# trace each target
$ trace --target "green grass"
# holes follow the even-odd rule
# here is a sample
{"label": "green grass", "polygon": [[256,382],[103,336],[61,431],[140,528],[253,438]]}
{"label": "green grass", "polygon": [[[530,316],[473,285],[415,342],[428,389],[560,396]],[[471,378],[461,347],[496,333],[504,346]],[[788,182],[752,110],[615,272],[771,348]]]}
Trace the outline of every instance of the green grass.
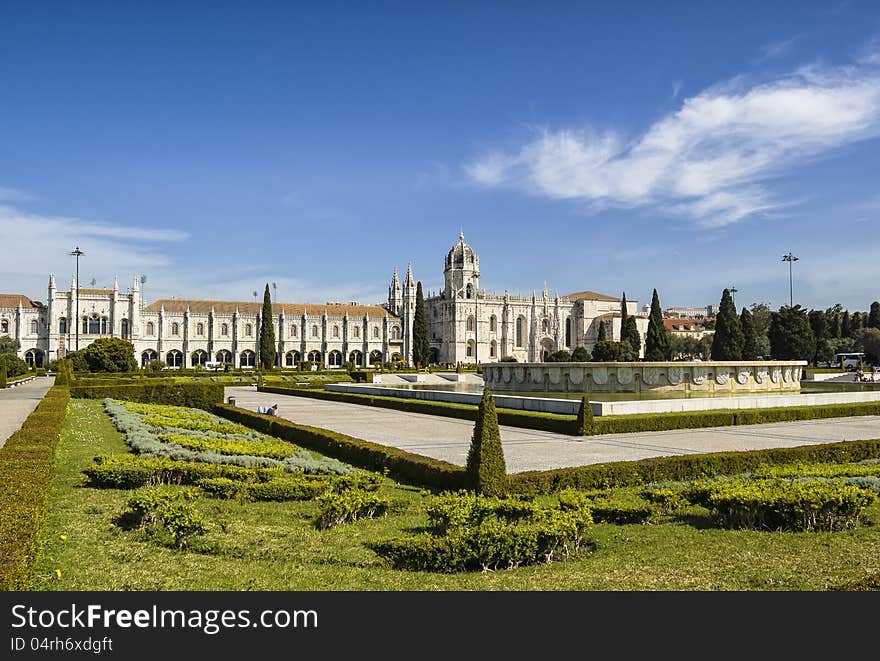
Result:
{"label": "green grass", "polygon": [[694,507],[650,525],[595,524],[593,535],[598,549],[569,562],[493,572],[453,575],[402,572],[389,569],[362,543],[409,533],[427,524],[420,490],[388,483],[381,492],[409,503],[404,513],[318,531],[311,524],[318,512],[316,502],[234,502],[201,497],[196,503],[212,524],[208,534],[184,551],[159,546],[136,531],[122,531],[112,521],[124,508],[129,491],[85,488],[80,472],[96,454],[122,452],[128,449],[96,400],[73,400],[58,447],[48,517],[31,586],[35,590],[686,590],[821,590],[880,574],[880,505],[870,507],[867,526],[835,533],[783,533],[709,528],[705,510]]}

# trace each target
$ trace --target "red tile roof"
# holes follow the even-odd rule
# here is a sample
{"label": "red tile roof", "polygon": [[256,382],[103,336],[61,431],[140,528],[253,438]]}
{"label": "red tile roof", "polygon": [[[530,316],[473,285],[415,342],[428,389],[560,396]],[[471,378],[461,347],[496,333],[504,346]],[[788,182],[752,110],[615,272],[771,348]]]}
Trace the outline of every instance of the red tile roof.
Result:
{"label": "red tile roof", "polygon": [[19,294],[0,294],[0,308],[17,308],[20,301],[23,308],[41,308],[42,304],[33,301],[26,296]]}
{"label": "red tile roof", "polygon": [[575,300],[582,300],[580,299],[607,301],[618,302],[622,299],[611,296],[591,291],[583,291],[566,295],[564,298]]}

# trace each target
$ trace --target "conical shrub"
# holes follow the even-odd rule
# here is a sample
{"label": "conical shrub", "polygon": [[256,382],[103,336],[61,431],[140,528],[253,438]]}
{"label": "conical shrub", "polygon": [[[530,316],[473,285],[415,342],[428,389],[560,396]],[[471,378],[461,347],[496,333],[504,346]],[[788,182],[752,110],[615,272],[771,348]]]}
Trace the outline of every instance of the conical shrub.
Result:
{"label": "conical shrub", "polygon": [[577,427],[577,434],[582,436],[591,435],[593,432],[593,415],[592,408],[588,399],[585,395],[581,401],[580,407],[578,412],[576,425]]}
{"label": "conical shrub", "polygon": [[5,389],[7,386],[7,367],[4,361],[0,360],[0,389]]}
{"label": "conical shrub", "polygon": [[490,496],[503,496],[507,490],[507,474],[494,399],[488,388],[485,388],[480,403],[466,465],[466,473],[469,487],[479,494]]}

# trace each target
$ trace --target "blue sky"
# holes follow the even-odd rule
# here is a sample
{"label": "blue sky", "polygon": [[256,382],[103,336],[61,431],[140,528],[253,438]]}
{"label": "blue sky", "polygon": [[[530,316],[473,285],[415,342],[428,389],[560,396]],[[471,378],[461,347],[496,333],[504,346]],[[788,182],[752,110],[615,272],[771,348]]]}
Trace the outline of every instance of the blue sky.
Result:
{"label": "blue sky", "polygon": [[866,309],[880,294],[880,4],[873,2],[761,2],[493,3],[151,3],[4,3],[0,8],[0,234],[4,239],[0,289],[43,300],[49,271],[66,287],[75,268],[69,250],[82,247],[81,282],[107,286],[116,274],[125,288],[137,274],[147,274],[147,300],[173,296],[248,300],[269,281],[282,301],[383,301],[393,265],[404,271],[409,260],[427,290],[441,288],[443,257],[461,230],[480,255],[484,288],[521,294],[547,287],[561,294],[588,289],[648,301],[655,286],[664,306],[716,303],[723,287],[736,286],[738,305],[764,300],[776,307],[789,301],[788,267],[780,256],[794,251],[794,299],[808,307]]}

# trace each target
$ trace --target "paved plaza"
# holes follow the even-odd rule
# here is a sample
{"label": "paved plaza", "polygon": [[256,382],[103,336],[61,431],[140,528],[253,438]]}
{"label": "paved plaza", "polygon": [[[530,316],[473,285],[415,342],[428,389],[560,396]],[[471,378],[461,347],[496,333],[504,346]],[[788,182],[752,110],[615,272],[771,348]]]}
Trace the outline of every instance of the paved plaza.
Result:
{"label": "paved plaza", "polygon": [[[508,472],[512,473],[672,455],[786,447],[842,441],[880,438],[880,416],[853,417],[785,423],[580,437],[505,426],[500,428]],[[258,405],[278,404],[278,416],[295,422],[326,429],[464,466],[474,425],[472,421],[345,403],[258,392],[252,387],[226,388],[226,397],[235,396],[237,406],[256,411]]]}
{"label": "paved plaza", "polygon": [[11,388],[0,390],[0,447],[2,447],[10,436],[19,429],[26,418],[38,405],[54,382],[54,377],[40,377],[28,383]]}

